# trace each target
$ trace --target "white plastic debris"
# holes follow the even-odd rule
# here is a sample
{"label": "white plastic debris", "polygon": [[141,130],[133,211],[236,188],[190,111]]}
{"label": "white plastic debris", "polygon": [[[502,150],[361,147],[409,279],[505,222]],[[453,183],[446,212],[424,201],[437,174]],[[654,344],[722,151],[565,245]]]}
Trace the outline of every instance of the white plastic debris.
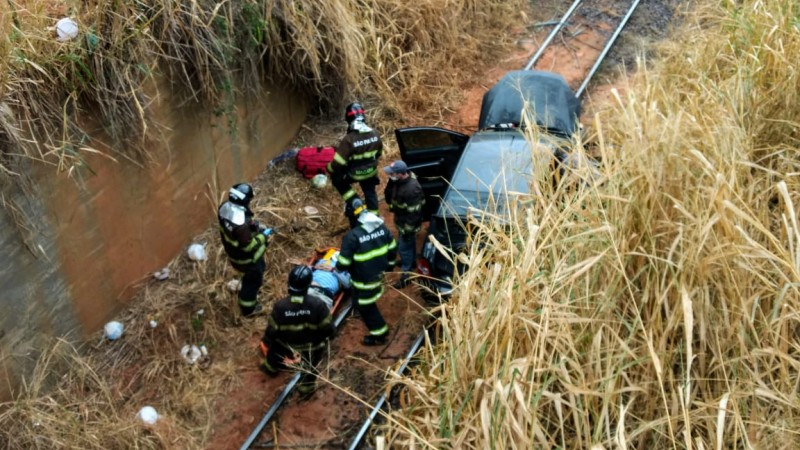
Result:
{"label": "white plastic debris", "polygon": [[204,309],[200,309],[195,313],[199,316],[203,316],[205,312]]}
{"label": "white plastic debris", "polygon": [[202,355],[201,350],[195,345],[191,345],[191,346],[187,344],[183,346],[181,350],[181,354],[183,357],[190,365],[195,363]]}
{"label": "white plastic debris", "polygon": [[241,281],[238,279],[232,279],[234,280],[230,280],[227,284],[227,288],[231,291],[234,292],[238,292],[240,289],[241,285]]}
{"label": "white plastic debris", "polygon": [[155,320],[151,320],[150,319],[149,324],[151,328],[156,328],[158,324],[159,323]]}
{"label": "white plastic debris", "polygon": [[145,423],[149,425],[154,425],[160,417],[154,407],[149,406],[145,406],[141,408],[137,415],[137,417]]}
{"label": "white plastic debris", "polygon": [[71,40],[78,36],[78,26],[76,22],[70,18],[66,17],[59,20],[56,25],[57,40],[63,42]]}
{"label": "white plastic debris", "polygon": [[153,277],[157,280],[162,281],[168,279],[170,275],[170,268],[166,267],[162,269],[153,273]]}
{"label": "white plastic debris", "polygon": [[304,208],[303,206],[303,211],[309,216],[319,215],[319,210],[313,206],[305,206]]}
{"label": "white plastic debris", "polygon": [[124,328],[123,324],[117,321],[112,321],[105,324],[104,329],[104,334],[107,339],[112,340],[116,340],[120,338],[123,334]]}
{"label": "white plastic debris", "polygon": [[201,344],[200,349],[202,356],[207,357],[208,355],[208,351],[206,346]]}
{"label": "white plastic debris", "polygon": [[191,260],[196,261],[203,261],[207,259],[205,248],[204,244],[191,244],[187,250],[188,256]]}
{"label": "white plastic debris", "polygon": [[316,188],[321,189],[327,186],[328,181],[328,177],[324,174],[318,174],[313,177],[312,176],[311,182],[312,186]]}

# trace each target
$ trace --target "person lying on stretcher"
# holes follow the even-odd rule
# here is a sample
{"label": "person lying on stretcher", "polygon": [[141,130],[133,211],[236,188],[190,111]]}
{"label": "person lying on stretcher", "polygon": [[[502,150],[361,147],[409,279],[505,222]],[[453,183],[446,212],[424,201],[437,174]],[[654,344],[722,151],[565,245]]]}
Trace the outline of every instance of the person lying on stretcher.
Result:
{"label": "person lying on stretcher", "polygon": [[351,286],[350,275],[346,272],[338,272],[335,268],[339,252],[336,248],[329,248],[322,253],[321,257],[312,263],[313,274],[312,275],[312,282],[309,291],[309,295],[315,295],[328,305],[329,309],[334,309],[334,304],[338,305],[337,298],[344,290],[348,290]]}

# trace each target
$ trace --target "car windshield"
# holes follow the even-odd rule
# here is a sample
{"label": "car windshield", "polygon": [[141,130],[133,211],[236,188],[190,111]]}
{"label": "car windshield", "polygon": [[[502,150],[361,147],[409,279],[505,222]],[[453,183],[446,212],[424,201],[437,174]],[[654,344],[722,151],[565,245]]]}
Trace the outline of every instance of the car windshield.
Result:
{"label": "car windshield", "polygon": [[532,156],[529,144],[519,131],[498,131],[477,133],[471,138],[451,181],[451,187],[446,193],[437,215],[442,216],[458,216],[465,217],[470,209],[492,213],[502,213],[509,202],[509,195],[529,192],[532,170]]}

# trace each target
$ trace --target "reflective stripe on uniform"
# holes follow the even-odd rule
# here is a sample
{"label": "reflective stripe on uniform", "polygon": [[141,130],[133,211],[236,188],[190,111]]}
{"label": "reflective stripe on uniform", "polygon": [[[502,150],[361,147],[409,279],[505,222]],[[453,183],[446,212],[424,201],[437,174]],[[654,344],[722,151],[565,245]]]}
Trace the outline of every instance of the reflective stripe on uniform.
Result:
{"label": "reflective stripe on uniform", "polygon": [[376,294],[370,297],[363,298],[359,297],[358,300],[358,304],[361,306],[372,304],[376,303],[378,299],[382,296],[384,291],[382,285],[379,290],[378,290]]}
{"label": "reflective stripe on uniform", "polygon": [[235,247],[239,247],[239,242],[235,240],[230,238],[225,231],[225,229],[221,226],[220,225],[220,230],[222,230],[222,235],[226,242]]}
{"label": "reflective stripe on uniform", "polygon": [[351,280],[352,285],[356,288],[360,290],[368,290],[375,289],[381,286],[382,285],[382,281],[378,281],[370,283],[365,283],[359,282],[355,280]]}
{"label": "reflective stripe on uniform", "polygon": [[[253,248],[260,245],[260,248],[256,251],[251,259],[246,259],[242,260],[231,258],[229,257],[230,262],[240,265],[250,264],[256,262],[264,253],[266,249],[266,237],[260,233],[253,238],[247,246],[240,249],[244,252],[249,252],[253,250]],[[222,227],[219,228],[224,232],[221,233],[224,240],[233,247],[239,248],[239,242],[230,238]]]}
{"label": "reflective stripe on uniform", "polygon": [[367,173],[355,174],[351,175],[351,178],[356,181],[362,181],[373,177],[376,176],[377,170],[378,169],[374,168]]}
{"label": "reflective stripe on uniform", "polygon": [[282,331],[292,331],[315,330],[324,327],[330,323],[332,319],[330,315],[318,324],[304,323],[300,324],[288,325],[279,325],[275,328]]}
{"label": "reflective stripe on uniform", "polygon": [[343,200],[347,201],[348,200],[356,195],[356,194],[355,190],[351,189],[350,189],[343,194],[342,193]]}
{"label": "reflective stripe on uniform", "polygon": [[395,209],[399,209],[408,212],[415,212],[421,210],[422,206],[423,206],[424,202],[423,202],[413,205],[409,205],[405,203],[399,204],[401,203],[393,203],[392,206]]}
{"label": "reflective stripe on uniform", "polygon": [[239,306],[247,308],[254,307],[257,303],[257,299],[251,300],[247,300],[239,298],[238,301]]}
{"label": "reflective stripe on uniform", "polygon": [[371,150],[373,151],[363,152],[365,153],[355,154],[351,155],[351,160],[353,160],[374,159],[377,155],[379,150]]}
{"label": "reflective stripe on uniform", "polygon": [[395,224],[397,229],[400,234],[416,233],[420,230],[420,226],[410,225],[399,225]]}
{"label": "reflective stripe on uniform", "polygon": [[352,262],[350,259],[340,254],[338,257],[337,263],[337,267],[339,265],[345,266],[349,266]]}
{"label": "reflective stripe on uniform", "polygon": [[381,336],[387,333],[388,331],[388,325],[384,325],[384,326],[378,329],[374,330],[370,330],[370,334],[374,336]]}
{"label": "reflective stripe on uniform", "polygon": [[259,260],[264,253],[267,247],[263,246],[255,253],[253,258],[245,260],[238,260],[230,258],[229,259],[232,263],[241,265],[250,264],[255,262]]}
{"label": "reflective stripe on uniform", "polygon": [[[357,262],[365,262],[375,258],[383,256],[387,254],[389,250],[395,248],[397,244],[394,240],[389,244],[387,244],[372,250],[368,252],[354,254],[353,259]],[[339,260],[340,262],[342,258],[340,254]]]}

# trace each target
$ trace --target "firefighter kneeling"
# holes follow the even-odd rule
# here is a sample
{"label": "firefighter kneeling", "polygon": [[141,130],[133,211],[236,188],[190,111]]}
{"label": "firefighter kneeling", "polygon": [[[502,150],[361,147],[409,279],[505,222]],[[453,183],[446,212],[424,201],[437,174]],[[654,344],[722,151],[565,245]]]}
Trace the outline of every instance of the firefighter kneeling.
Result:
{"label": "firefighter kneeling", "polygon": [[322,358],[327,343],[334,333],[333,319],[327,305],[315,296],[307,294],[312,281],[312,269],[304,265],[293,268],[289,275],[288,284],[289,296],[281,300],[274,305],[262,340],[268,349],[261,369],[271,375],[277,375],[279,370],[294,367],[303,371],[297,387],[300,394],[306,396],[311,394],[316,389],[316,366]]}

